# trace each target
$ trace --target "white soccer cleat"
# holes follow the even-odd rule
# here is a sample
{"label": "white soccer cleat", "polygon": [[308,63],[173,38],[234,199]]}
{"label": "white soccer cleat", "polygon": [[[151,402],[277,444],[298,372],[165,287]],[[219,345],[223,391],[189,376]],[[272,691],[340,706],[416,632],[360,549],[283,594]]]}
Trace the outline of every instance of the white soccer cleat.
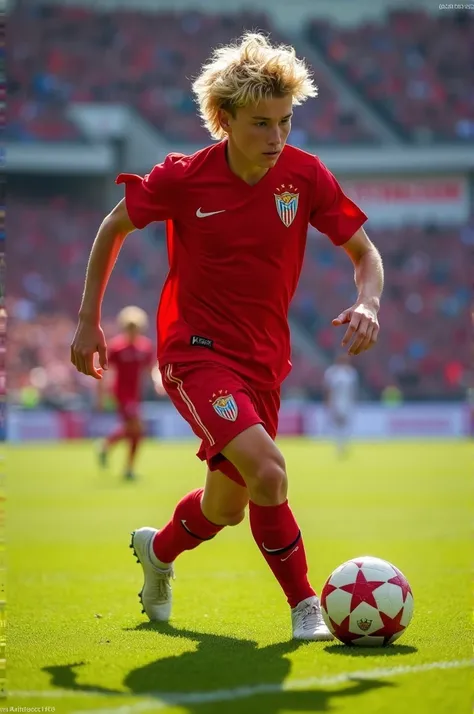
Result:
{"label": "white soccer cleat", "polygon": [[144,583],[142,589],[138,595],[142,605],[142,613],[146,614],[151,621],[169,621],[172,605],[172,590],[169,582],[175,576],[172,565],[164,571],[155,566],[151,559],[150,553],[153,537],[159,532],[156,528],[144,527],[133,532],[130,546],[143,569],[144,577]]}
{"label": "white soccer cleat", "polygon": [[333,635],[327,627],[322,617],[319,600],[317,596],[311,596],[302,601],[295,607],[291,609],[291,613],[293,633],[293,638],[299,640],[328,641],[335,639]]}

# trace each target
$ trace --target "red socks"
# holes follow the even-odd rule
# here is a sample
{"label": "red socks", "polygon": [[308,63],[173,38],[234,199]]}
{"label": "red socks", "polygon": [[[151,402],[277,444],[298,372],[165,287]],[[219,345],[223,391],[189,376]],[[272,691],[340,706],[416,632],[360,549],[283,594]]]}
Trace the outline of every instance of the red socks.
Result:
{"label": "red socks", "polygon": [[[249,505],[250,523],[253,536],[260,550],[287,597],[290,607],[294,607],[303,600],[316,594],[308,582],[306,556],[300,531],[286,500],[284,503],[276,506],[260,506],[250,501]],[[212,523],[203,515],[201,508],[201,500],[203,489],[201,488],[187,494],[178,504],[171,520],[153,539],[153,549],[155,556],[163,563],[172,563],[182,551],[194,549],[204,541],[212,539],[223,527]]]}
{"label": "red socks", "polygon": [[300,531],[287,501],[277,506],[260,506],[251,501],[249,505],[250,524],[253,536],[260,550],[283,590],[291,607],[295,607],[299,602],[315,594],[307,579],[307,565],[304,547]]}
{"label": "red socks", "polygon": [[153,550],[157,558],[164,563],[172,563],[179,554],[186,550],[194,549],[204,541],[212,539],[224,526],[213,524],[203,515],[201,508],[201,500],[203,488],[192,491],[184,496],[177,505],[172,518],[164,528],[153,539]]}

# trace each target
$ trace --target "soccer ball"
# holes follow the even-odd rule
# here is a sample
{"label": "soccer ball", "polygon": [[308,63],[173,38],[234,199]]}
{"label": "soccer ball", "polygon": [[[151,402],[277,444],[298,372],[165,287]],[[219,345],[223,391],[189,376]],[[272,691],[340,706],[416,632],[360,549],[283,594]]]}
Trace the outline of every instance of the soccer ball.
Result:
{"label": "soccer ball", "polygon": [[384,560],[369,556],[363,556],[348,561],[338,567],[327,580],[321,592],[321,608],[324,621],[332,633],[342,642],[349,645],[376,647],[388,645],[398,639],[407,627],[412,617],[414,604],[413,595],[407,579],[396,567]]}

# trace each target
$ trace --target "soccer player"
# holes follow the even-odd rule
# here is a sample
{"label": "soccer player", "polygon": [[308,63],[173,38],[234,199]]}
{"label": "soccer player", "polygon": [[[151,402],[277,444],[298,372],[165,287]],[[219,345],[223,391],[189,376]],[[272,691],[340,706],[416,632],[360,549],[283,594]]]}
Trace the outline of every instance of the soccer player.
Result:
{"label": "soccer player", "polygon": [[[124,476],[126,480],[135,480],[134,466],[139,445],[143,437],[143,426],[140,418],[139,409],[143,374],[149,371],[154,361],[154,350],[151,340],[144,336],[148,323],[147,315],[140,307],[128,306],[121,310],[116,319],[121,333],[110,341],[108,347],[108,363],[114,370],[113,392],[121,422],[112,434],[102,442],[99,452],[99,461],[102,466],[106,467],[110,448],[115,444],[124,439],[128,441],[129,447],[127,463]],[[99,380],[99,407],[103,406],[104,391],[103,382]]]}
{"label": "soccer player", "polygon": [[356,370],[350,362],[350,357],[346,354],[342,354],[336,359],[335,363],[326,370],[324,376],[324,386],[326,397],[326,403],[329,417],[335,438],[338,456],[343,458],[347,453],[349,434],[357,397],[358,381],[358,375]]}
{"label": "soccer player", "polygon": [[[332,324],[348,326],[342,341],[353,356],[372,347],[379,331],[377,316],[383,281],[381,257],[362,228],[367,217],[343,192],[335,178],[317,157],[287,144],[294,107],[317,93],[308,69],[291,47],[274,46],[262,34],[247,33],[236,44],[216,49],[193,85],[203,121],[216,142],[190,156],[171,154],[144,177],[122,173],[116,181],[125,185],[125,197],[104,220],[92,248],[76,333],[71,348],[73,362],[80,371],[99,379],[106,360],[106,345],[100,325],[100,307],[106,284],[121,245],[127,234],[154,221],[166,221],[170,267],[157,312],[158,358],[168,396],[202,441],[197,457],[208,464],[205,486],[185,495],[162,530],[146,527],[134,531],[131,544],[145,573],[140,602],[150,620],[167,620],[171,613],[173,564],[181,552],[203,546],[225,527],[239,525],[248,506],[253,539],[281,587],[290,605],[293,635],[296,639],[325,640],[333,638],[323,622],[318,598],[309,581],[303,537],[287,499],[286,461],[274,442],[277,431],[281,384],[291,368],[288,308],[299,279],[309,223],[327,235],[334,244],[343,247],[354,264],[358,296],[355,304],[340,313]],[[94,352],[99,354],[100,367],[94,366]]]}

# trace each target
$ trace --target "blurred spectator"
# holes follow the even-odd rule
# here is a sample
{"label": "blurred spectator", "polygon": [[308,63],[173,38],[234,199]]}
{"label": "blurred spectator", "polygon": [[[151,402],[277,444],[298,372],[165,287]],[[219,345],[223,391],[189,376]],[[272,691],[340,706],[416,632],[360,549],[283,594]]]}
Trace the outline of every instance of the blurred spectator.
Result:
{"label": "blurred spectator", "polygon": [[401,390],[397,386],[393,385],[388,385],[381,391],[381,400],[384,405],[388,407],[395,407],[401,405],[403,401],[403,396]]}

